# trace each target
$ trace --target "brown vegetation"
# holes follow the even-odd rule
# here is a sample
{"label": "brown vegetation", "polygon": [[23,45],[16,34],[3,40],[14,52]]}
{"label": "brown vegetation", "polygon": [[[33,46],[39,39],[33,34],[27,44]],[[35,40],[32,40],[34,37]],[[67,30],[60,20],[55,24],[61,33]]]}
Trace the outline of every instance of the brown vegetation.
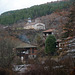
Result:
{"label": "brown vegetation", "polygon": [[[36,62],[34,63],[33,61],[33,64],[30,66],[28,71],[25,71],[25,73],[22,73],[22,75],[69,75],[70,73],[71,72],[71,75],[72,75],[72,72],[71,71],[72,71],[73,65],[72,65],[73,63],[70,63],[70,61],[73,61],[72,59],[68,58],[64,60],[64,62],[62,62],[63,60],[61,62],[56,62],[57,61],[51,60],[50,56],[49,59],[45,61],[45,63],[43,63],[42,64],[38,61],[39,63],[37,63]],[[75,70],[73,72],[74,72]],[[69,60],[69,61],[68,61]],[[36,63],[36,64],[35,63]],[[68,63],[69,63],[69,64]],[[74,75],[74,74],[73,75]]]}
{"label": "brown vegetation", "polygon": [[75,67],[74,67],[72,73],[71,71],[70,75],[75,75]]}
{"label": "brown vegetation", "polygon": [[12,70],[0,68],[0,75],[15,75],[15,74]]}

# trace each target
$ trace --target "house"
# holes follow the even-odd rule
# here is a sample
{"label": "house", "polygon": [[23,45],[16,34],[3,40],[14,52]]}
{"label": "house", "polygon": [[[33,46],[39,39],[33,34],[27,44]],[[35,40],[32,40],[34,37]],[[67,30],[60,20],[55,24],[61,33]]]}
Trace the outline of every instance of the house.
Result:
{"label": "house", "polygon": [[43,37],[45,40],[48,36],[49,35],[54,34],[54,30],[56,29],[49,29],[45,31],[43,31]]}
{"label": "house", "polygon": [[15,50],[16,50],[17,56],[19,56],[23,62],[24,61],[27,59],[32,59],[36,58],[37,51],[38,51],[36,46],[31,45],[26,43],[22,43],[18,46],[17,46]]}
{"label": "house", "polygon": [[41,23],[42,22],[38,20],[40,19],[35,19],[35,22],[32,22],[30,18],[28,18],[28,22],[27,23],[24,27],[24,29],[33,29],[38,30],[43,29],[44,31],[45,27],[45,24]]}

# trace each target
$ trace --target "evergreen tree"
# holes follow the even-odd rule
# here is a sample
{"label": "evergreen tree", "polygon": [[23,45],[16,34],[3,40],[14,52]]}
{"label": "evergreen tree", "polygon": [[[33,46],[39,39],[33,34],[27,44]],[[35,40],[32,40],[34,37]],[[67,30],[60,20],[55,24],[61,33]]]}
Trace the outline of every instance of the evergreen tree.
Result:
{"label": "evergreen tree", "polygon": [[49,54],[53,55],[55,51],[56,45],[55,43],[56,41],[55,37],[53,35],[49,35],[46,40],[45,45],[45,51],[48,55]]}

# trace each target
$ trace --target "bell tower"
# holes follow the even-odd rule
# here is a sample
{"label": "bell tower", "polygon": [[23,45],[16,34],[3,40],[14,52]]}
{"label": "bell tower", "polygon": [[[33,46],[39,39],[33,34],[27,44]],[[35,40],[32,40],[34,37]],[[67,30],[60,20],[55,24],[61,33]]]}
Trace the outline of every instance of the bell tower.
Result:
{"label": "bell tower", "polygon": [[31,23],[31,18],[28,18],[28,23]]}

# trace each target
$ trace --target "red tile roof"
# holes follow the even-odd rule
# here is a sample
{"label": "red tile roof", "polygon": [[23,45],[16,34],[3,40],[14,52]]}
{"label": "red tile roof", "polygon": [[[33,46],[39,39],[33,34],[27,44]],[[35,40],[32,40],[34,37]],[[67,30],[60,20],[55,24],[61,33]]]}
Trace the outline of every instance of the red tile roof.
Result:
{"label": "red tile roof", "polygon": [[56,29],[47,29],[49,30],[47,30],[42,32],[52,32]]}
{"label": "red tile roof", "polygon": [[63,40],[57,39],[56,42],[61,42]]}
{"label": "red tile roof", "polygon": [[69,37],[67,38],[68,40],[73,38],[74,37]]}

